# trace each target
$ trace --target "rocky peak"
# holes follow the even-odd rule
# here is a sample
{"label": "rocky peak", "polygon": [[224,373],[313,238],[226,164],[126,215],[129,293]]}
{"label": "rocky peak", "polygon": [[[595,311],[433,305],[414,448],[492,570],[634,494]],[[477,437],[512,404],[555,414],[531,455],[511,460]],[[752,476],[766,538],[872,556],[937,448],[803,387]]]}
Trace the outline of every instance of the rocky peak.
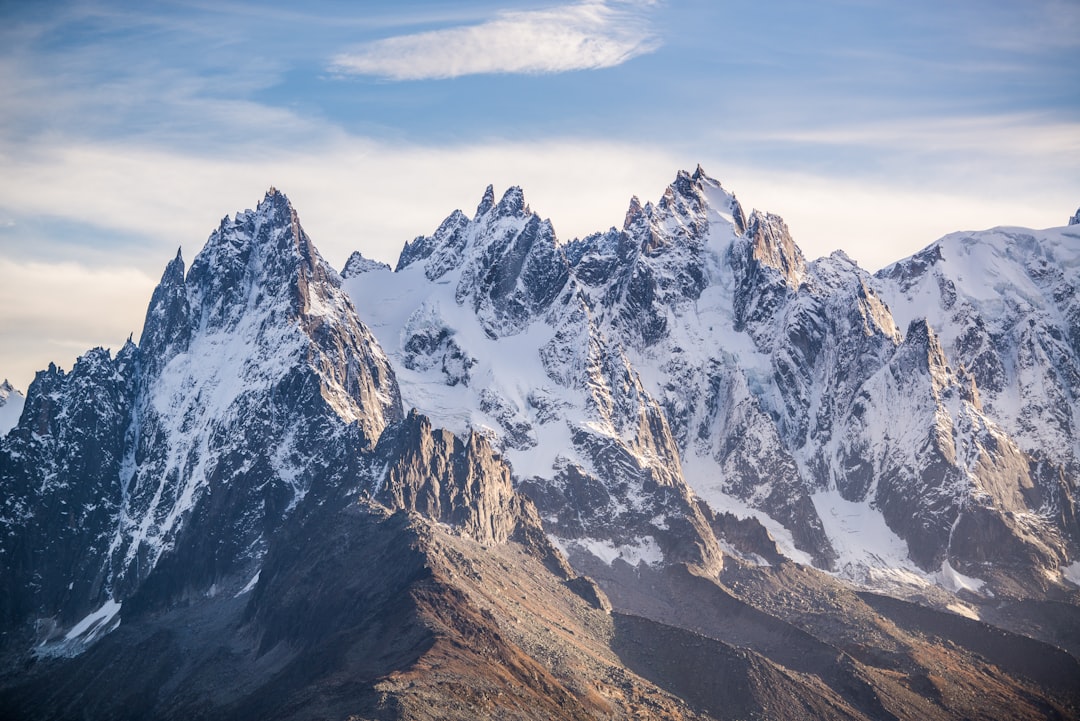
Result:
{"label": "rocky peak", "polygon": [[476,221],[470,221],[461,210],[455,210],[440,225],[432,236],[420,236],[404,245],[395,269],[398,272],[416,263],[426,260],[425,273],[430,280],[434,280],[460,265],[469,237],[469,230]]}
{"label": "rocky peak", "polygon": [[697,195],[701,188],[700,183],[703,175],[696,172],[692,175],[685,170],[678,170],[675,181],[670,185],[664,197],[669,198],[675,196],[679,196],[689,199],[693,198]]}
{"label": "rocky peak", "polygon": [[[910,353],[917,363],[917,368],[924,373],[928,373],[933,378],[945,381],[945,377],[953,375],[940,340],[925,318],[916,318],[908,326],[901,349],[910,349]],[[934,383],[935,387],[940,384]]]}
{"label": "rocky peak", "polygon": [[[254,211],[244,211],[222,221],[195,259],[186,277],[180,252],[167,266],[149,304],[141,344],[145,375],[152,380],[174,357],[191,350],[193,361],[207,353],[213,355],[247,353],[230,372],[240,374],[245,381],[234,390],[240,392],[246,383],[258,380],[260,385],[287,371],[290,360],[299,365],[304,361],[317,372],[324,396],[347,421],[362,419],[365,433],[373,442],[386,420],[400,417],[393,371],[367,329],[359,321],[351,302],[341,287],[342,279],[323,259],[299,223],[299,217],[284,194],[272,187]],[[184,366],[193,383],[202,383],[198,368]],[[221,361],[204,359],[196,362],[213,366]],[[353,269],[371,261],[353,260]],[[197,349],[195,337],[205,338]]]}
{"label": "rocky peak", "polygon": [[706,230],[710,219],[720,219],[731,224],[735,235],[742,235],[746,230],[746,221],[743,209],[733,193],[725,189],[719,181],[710,177],[699,164],[692,175],[684,170],[679,171],[675,180],[666,190],[658,205],[660,210],[670,214],[680,224],[686,227],[691,235],[701,237]]}
{"label": "rocky peak", "polygon": [[366,258],[358,251],[351,254],[341,272],[342,278],[351,278],[369,272],[379,270],[391,270],[390,266],[385,263]]}
{"label": "rocky peak", "polygon": [[[680,170],[677,174],[675,181],[666,189],[658,204],[659,210],[669,213],[677,217],[685,223],[689,223],[702,217],[708,205],[704,190],[706,182],[710,182],[718,187],[718,183],[702,175],[696,177],[684,170]],[[699,223],[693,223],[694,230],[701,231],[705,227],[699,227]]]}
{"label": "rocky peak", "polygon": [[1068,221],[1068,225],[1080,225],[1080,207],[1076,212]]}
{"label": "rocky peak", "polygon": [[0,385],[0,407],[6,403],[10,396],[18,392],[15,388],[6,377]]}
{"label": "rocky peak", "polygon": [[[134,373],[133,347],[125,344],[124,349],[114,359],[108,349],[98,347],[85,352],[76,361],[69,373],[50,362],[49,370],[39,370],[27,391],[25,415],[29,425],[20,426],[12,433],[25,435],[29,444],[53,444],[70,436],[92,436],[101,422],[92,420],[100,414],[110,413],[111,405],[125,406],[127,402],[110,404],[113,395],[124,395]],[[73,423],[76,417],[81,421]]]}
{"label": "rocky peak", "polygon": [[787,225],[780,216],[770,213],[762,213],[755,210],[751,215],[747,232],[752,245],[752,258],[762,265],[775,269],[781,275],[788,286],[795,289],[800,285],[805,274],[806,264],[803,254],[792,238]]}
{"label": "rocky peak", "polygon": [[[779,216],[755,211],[751,214],[747,229],[743,237],[736,239],[731,248],[729,262],[735,274],[736,288],[733,303],[736,330],[749,329],[756,342],[765,347],[771,345],[768,339],[772,333],[767,322],[782,313],[789,299],[799,292],[807,273],[807,265],[801,252],[794,242],[785,223]],[[850,274],[836,258],[820,264],[822,279],[828,284],[830,275],[833,282],[840,283]]]}
{"label": "rocky peak", "polygon": [[636,195],[631,198],[629,206],[624,219],[623,229],[628,230],[633,226],[643,221],[647,221],[647,214],[643,208],[638,197]]}
{"label": "rocky peak", "polygon": [[[4,439],[4,454],[0,454],[0,523],[6,530],[0,542],[0,573],[10,585],[0,606],[0,616],[20,620],[34,613],[40,618],[56,617],[60,623],[73,622],[105,600],[100,569],[108,543],[107,525],[114,520],[121,491],[123,446],[130,423],[136,373],[137,349],[129,342],[114,358],[108,350],[98,347],[83,354],[68,373],[53,365],[37,374],[30,386],[19,422]],[[12,530],[22,528],[26,552],[13,555]],[[17,579],[33,576],[33,584],[19,589]],[[64,552],[77,547],[78,553]]]}
{"label": "rocky peak", "polygon": [[[532,214],[531,210],[525,202],[523,191],[519,186],[512,186],[506,190],[495,209],[495,216],[501,218],[507,217],[526,218]],[[485,201],[487,196],[485,192]]]}
{"label": "rocky peak", "polygon": [[192,263],[187,280],[193,320],[200,328],[227,329],[233,327],[251,310],[260,310],[286,318],[299,316],[303,302],[303,292],[311,279],[330,280],[317,253],[300,225],[298,216],[284,194],[272,188],[255,210],[237,213],[234,219],[225,218]]}
{"label": "rocky peak", "polygon": [[895,281],[901,291],[906,291],[922,277],[928,270],[944,260],[941,244],[936,242],[930,246],[904,260],[887,267],[877,272],[876,277]]}
{"label": "rocky peak", "polygon": [[479,220],[479,218],[486,214],[491,210],[495,203],[493,185],[489,184],[486,188],[480,203],[479,203],[473,220]]}
{"label": "rocky peak", "polygon": [[146,314],[139,346],[146,351],[148,373],[154,374],[175,355],[187,349],[191,334],[190,309],[185,281],[185,265],[179,248],[175,258],[168,263],[158,285],[153,292]]}
{"label": "rocky peak", "polygon": [[[565,286],[569,278],[569,263],[563,248],[559,245],[550,221],[542,219],[526,205],[520,188],[511,187],[492,210],[477,223],[468,223],[460,231],[460,249],[447,254],[446,268],[461,267],[461,275],[455,291],[455,302],[464,305],[468,299],[490,337],[499,337],[519,332],[549,306]],[[428,266],[428,278],[436,264],[437,254],[433,254]]]}
{"label": "rocky peak", "polygon": [[140,363],[124,434],[114,439],[109,451],[122,458],[123,474],[111,471],[112,484],[124,483],[119,517],[98,532],[109,540],[107,564],[100,572],[120,599],[129,595],[148,580],[162,558],[181,559],[200,553],[207,527],[213,528],[216,565],[193,564],[185,573],[183,582],[193,588],[211,584],[215,573],[239,571],[258,558],[269,534],[310,492],[334,495],[338,486],[356,487],[356,454],[371,450],[385,426],[402,418],[399,390],[391,364],[341,288],[342,278],[319,256],[284,194],[273,188],[255,210],[224,219],[185,274],[180,254],[168,264],[150,303],[141,348],[127,347],[117,355],[116,364]]}

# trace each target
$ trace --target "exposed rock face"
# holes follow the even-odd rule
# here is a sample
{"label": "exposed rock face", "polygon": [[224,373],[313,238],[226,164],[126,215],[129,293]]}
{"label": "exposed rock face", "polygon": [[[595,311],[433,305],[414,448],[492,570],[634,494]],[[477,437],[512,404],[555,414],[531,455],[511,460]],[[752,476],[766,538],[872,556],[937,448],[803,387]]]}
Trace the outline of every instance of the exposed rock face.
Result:
{"label": "exposed rock face", "polygon": [[520,332],[531,319],[546,308],[567,282],[568,265],[563,251],[556,247],[554,232],[550,222],[531,212],[519,187],[510,188],[496,205],[490,185],[472,221],[459,211],[448,217],[433,236],[417,238],[403,248],[397,267],[398,272],[415,264],[422,264],[427,279],[435,281],[454,271],[458,278],[454,297],[458,304],[469,302],[489,337],[500,337]]}
{"label": "exposed rock face", "polygon": [[376,498],[391,508],[415,511],[427,517],[461,527],[468,536],[482,543],[503,543],[512,535],[517,525],[520,500],[516,498],[510,479],[510,470],[494,452],[485,438],[473,432],[464,442],[445,430],[433,431],[429,420],[412,411],[403,422],[384,433],[375,454],[386,466],[385,477],[376,481]]}
{"label": "exposed rock face", "polygon": [[967,560],[970,569],[1006,547],[1002,560],[1024,558],[1016,567],[1042,568],[1051,574],[1073,557],[1080,534],[1074,519],[1078,465],[1076,389],[1080,387],[1077,279],[1074,271],[1075,239],[1066,228],[1041,231],[1038,239],[1028,231],[1004,228],[976,234],[963,233],[947,236],[912,258],[884,269],[878,276],[882,292],[899,318],[922,313],[940,341],[942,363],[954,367],[963,404],[956,404],[951,416],[960,434],[971,434],[971,441],[958,441],[959,465],[966,473],[965,487],[975,487],[969,508],[981,521],[967,518],[959,522],[963,547],[956,560]]}
{"label": "exposed rock face", "polygon": [[[962,618],[870,594],[858,595],[832,578],[789,563],[777,568],[726,567],[722,584],[677,566],[626,571],[612,586],[618,595],[612,602],[590,579],[553,574],[531,545],[514,541],[484,546],[431,518],[367,501],[342,508],[314,507],[303,521],[295,514],[273,539],[258,577],[242,589],[229,588],[151,613],[136,613],[77,657],[41,659],[21,675],[0,682],[0,705],[16,717],[55,718],[68,716],[233,719],[277,718],[470,719],[820,719],[1025,718],[1068,717],[1079,701],[1074,681],[1080,666],[1074,657],[1048,644]],[[631,612],[648,595],[654,606]],[[759,610],[743,599],[764,599]]]}
{"label": "exposed rock face", "polygon": [[67,374],[53,365],[37,374],[30,388],[21,422],[3,440],[0,462],[0,527],[0,577],[5,589],[2,612],[4,625],[10,627],[32,617],[43,618],[45,626],[70,625],[96,607],[106,592],[108,559],[113,525],[124,500],[120,481],[134,398],[139,351],[130,342],[114,357],[101,347],[87,352]]}

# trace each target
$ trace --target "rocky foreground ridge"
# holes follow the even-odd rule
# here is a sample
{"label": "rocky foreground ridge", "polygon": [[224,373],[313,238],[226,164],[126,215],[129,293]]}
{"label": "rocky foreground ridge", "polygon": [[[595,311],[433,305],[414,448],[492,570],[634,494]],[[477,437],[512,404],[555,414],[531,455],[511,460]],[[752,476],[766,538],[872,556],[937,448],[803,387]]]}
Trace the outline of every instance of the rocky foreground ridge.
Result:
{"label": "rocky foreground ridge", "polygon": [[564,243],[513,187],[497,201],[490,187],[472,217],[456,210],[434,233],[407,243],[394,270],[354,254],[340,275],[320,257],[284,194],[272,189],[256,209],[224,219],[188,269],[178,253],[154,292],[139,343],[87,352],[69,372],[50,366],[29,387],[18,423],[0,441],[0,713],[15,718],[1070,718],[1080,714],[1080,612],[1077,517],[1080,239],[1074,228],[957,233],[872,276],[841,253],[807,262],[778,216],[744,209],[735,196],[699,169],[679,176],[656,204],[632,200],[622,227]]}

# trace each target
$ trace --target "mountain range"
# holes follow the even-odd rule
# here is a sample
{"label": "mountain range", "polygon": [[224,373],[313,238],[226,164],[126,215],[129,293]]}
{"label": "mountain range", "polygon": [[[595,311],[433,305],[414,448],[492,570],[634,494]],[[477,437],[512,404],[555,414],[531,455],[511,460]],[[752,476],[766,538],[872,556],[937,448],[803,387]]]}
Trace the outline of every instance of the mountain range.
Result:
{"label": "mountain range", "polygon": [[679,173],[656,204],[632,199],[621,227],[564,242],[514,187],[497,199],[489,186],[472,216],[456,210],[430,235],[406,242],[394,269],[354,252],[340,274],[322,259],[285,195],[272,188],[257,207],[224,219],[189,266],[178,252],[151,297],[141,337],[115,352],[91,349],[67,372],[53,365],[37,374],[24,399],[6,384],[0,409],[21,407],[0,441],[0,706],[11,718],[1072,718],[1080,714],[1080,435],[1080,230],[1003,228],[951,235],[872,275],[841,252],[809,262],[780,216],[743,209],[736,196],[699,168]]}

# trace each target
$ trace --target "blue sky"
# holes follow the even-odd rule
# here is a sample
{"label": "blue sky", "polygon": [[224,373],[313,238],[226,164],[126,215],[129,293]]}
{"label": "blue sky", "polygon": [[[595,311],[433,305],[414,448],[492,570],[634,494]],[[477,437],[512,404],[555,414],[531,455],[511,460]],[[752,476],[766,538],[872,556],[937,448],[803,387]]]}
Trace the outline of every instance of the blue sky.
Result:
{"label": "blue sky", "polygon": [[66,367],[92,345],[118,346],[140,326],[149,292],[178,245],[189,262],[222,216],[254,205],[271,184],[287,192],[323,255],[339,266],[354,248],[392,263],[403,242],[433,229],[453,208],[473,209],[487,184],[522,186],[533,209],[549,217],[565,239],[618,224],[632,195],[655,200],[678,170],[700,163],[748,205],[784,215],[801,247],[813,258],[841,247],[870,270],[916,251],[946,232],[1005,224],[1045,227],[1063,224],[1080,203],[1080,3],[1070,0],[752,2],[747,0],[591,0],[584,2],[323,2],[295,3],[205,2],[0,2],[0,372],[22,388],[51,359]]}

